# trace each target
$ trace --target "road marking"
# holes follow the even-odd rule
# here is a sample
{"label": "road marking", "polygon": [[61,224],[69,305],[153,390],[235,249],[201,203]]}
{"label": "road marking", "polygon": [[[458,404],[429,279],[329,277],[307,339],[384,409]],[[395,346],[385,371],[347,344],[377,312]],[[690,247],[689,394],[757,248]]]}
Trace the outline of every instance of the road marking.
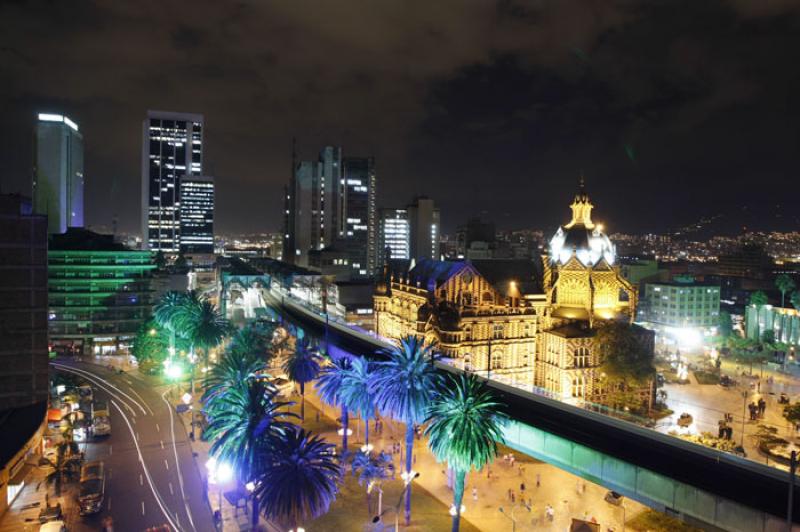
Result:
{"label": "road marking", "polygon": [[142,474],[139,475],[140,485],[144,486],[143,485],[143,478]]}
{"label": "road marking", "polygon": [[134,393],[142,402],[150,413],[152,415],[154,415],[154,413],[147,402],[132,386],[133,382],[129,382],[130,386],[129,387],[132,393]]}
{"label": "road marking", "polygon": [[143,406],[136,400],[113,384],[99,376],[90,372],[80,369],[53,362],[50,364],[62,370],[75,372],[81,374],[91,381],[99,387],[105,389],[109,394],[115,395],[102,385],[93,381],[99,381],[103,383],[107,386],[114,389],[120,394],[124,396],[128,399],[140,409],[143,415],[147,415],[147,412]]}
{"label": "road marking", "polygon": [[160,428],[158,423],[155,424],[157,431],[161,432],[160,431]]}
{"label": "road marking", "polygon": [[[129,405],[127,401],[122,398],[117,394],[98,382],[100,381],[107,382],[91,373],[75,368],[73,368],[56,363],[52,363],[50,364],[58,370],[77,375],[84,378],[119,401],[131,414],[135,419],[136,415],[135,410]],[[137,405],[141,409],[140,405],[134,401]],[[112,387],[114,385],[108,385]]]}
{"label": "road marking", "polygon": [[[155,487],[146,465],[138,442],[134,439],[134,443],[136,448],[139,461],[146,476],[152,493],[163,514],[169,522],[169,524],[179,532],[182,530],[173,520],[173,516],[168,512]],[[116,407],[125,421],[131,435],[133,438],[134,432],[132,426],[125,413],[116,402],[112,400],[112,404]],[[142,502],[143,512],[144,510],[144,503]]]}
{"label": "road marking", "polygon": [[166,470],[169,471],[169,467],[168,462],[165,458],[164,462]]}
{"label": "road marking", "polygon": [[175,424],[172,405],[167,400],[165,396],[169,389],[166,389],[161,396],[163,401],[166,405],[170,415],[170,429],[174,456],[176,463],[176,469],[180,488],[187,516],[192,529],[197,530],[193,522],[193,517],[188,503],[188,499],[185,493],[184,484],[182,476],[175,438]]}
{"label": "road marking", "polygon": [[145,513],[145,506],[144,501],[141,501],[141,506],[142,514],[144,517]]}
{"label": "road marking", "polygon": [[174,494],[173,486],[170,481],[169,484],[169,490],[171,495],[175,495]]}
{"label": "road marking", "polygon": [[160,440],[160,444],[162,451],[165,448],[163,440]]}

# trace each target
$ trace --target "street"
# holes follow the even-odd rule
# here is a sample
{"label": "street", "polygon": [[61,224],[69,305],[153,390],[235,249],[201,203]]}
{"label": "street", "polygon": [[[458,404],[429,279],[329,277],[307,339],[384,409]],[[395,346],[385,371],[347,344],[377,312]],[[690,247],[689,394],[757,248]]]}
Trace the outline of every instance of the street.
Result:
{"label": "street", "polygon": [[50,364],[54,370],[73,374],[90,382],[94,386],[96,396],[109,402],[111,413],[112,433],[107,439],[86,443],[86,460],[104,460],[106,468],[106,494],[102,512],[78,522],[67,522],[69,530],[98,530],[105,515],[113,517],[114,531],[141,531],[153,526],[168,525],[172,530],[205,532],[214,530],[210,508],[202,492],[202,479],[194,462],[189,444],[187,431],[174,412],[174,405],[167,400],[168,386],[156,386],[150,378],[113,372],[100,366],[78,362],[59,360]]}

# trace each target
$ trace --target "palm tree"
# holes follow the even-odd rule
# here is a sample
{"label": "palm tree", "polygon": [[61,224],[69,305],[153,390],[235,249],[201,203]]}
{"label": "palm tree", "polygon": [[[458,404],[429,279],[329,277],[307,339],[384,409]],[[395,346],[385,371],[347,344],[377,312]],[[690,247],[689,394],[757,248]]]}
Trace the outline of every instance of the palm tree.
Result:
{"label": "palm tree", "polygon": [[497,456],[497,441],[503,441],[502,433],[504,416],[499,412],[500,405],[486,387],[473,375],[461,375],[449,378],[449,386],[439,393],[430,408],[427,419],[428,425],[424,433],[429,437],[428,444],[438,461],[446,461],[455,474],[455,483],[453,497],[454,515],[452,521],[452,532],[458,532],[466,473],[473,468],[480,469]]}
{"label": "palm tree", "polygon": [[775,285],[781,293],[782,297],[781,307],[785,307],[785,296],[787,292],[791,292],[796,289],[797,286],[794,280],[787,274],[779,274],[775,279]]}
{"label": "palm tree", "polygon": [[246,354],[239,352],[228,351],[224,354],[219,362],[211,368],[207,375],[205,383],[205,391],[202,398],[202,403],[208,403],[224,393],[229,389],[253,379],[265,377],[266,363],[254,353]]}
{"label": "palm tree", "polygon": [[379,495],[378,509],[375,515],[380,515],[382,512],[382,484],[388,477],[389,473],[393,469],[393,465],[391,456],[383,452],[374,457],[370,452],[363,453],[359,452],[355,456],[352,463],[352,472],[354,476],[358,472],[358,479],[359,485],[366,485],[367,489],[367,499],[368,513],[370,510],[370,500],[372,491],[377,488]]}
{"label": "palm tree", "polygon": [[230,323],[224,318],[216,306],[206,299],[201,299],[197,305],[193,304],[186,310],[185,335],[191,342],[192,346],[203,350],[205,363],[207,364],[208,350],[220,344],[231,331]]}
{"label": "palm tree", "polygon": [[795,291],[790,295],[790,300],[791,304],[796,308],[794,309],[800,310],[800,291]]}
{"label": "palm tree", "polygon": [[365,446],[369,446],[369,421],[375,417],[375,393],[371,387],[371,379],[375,372],[375,363],[360,357],[353,358],[351,371],[347,372],[342,380],[342,400],[350,412],[354,412],[365,421]]}
{"label": "palm tree", "polygon": [[289,528],[296,529],[303,521],[315,518],[325,513],[337,495],[340,468],[336,458],[334,445],[326,442],[299,427],[294,427],[277,440],[263,463],[254,492],[254,498],[266,517],[288,522]]}
{"label": "palm tree", "polygon": [[341,409],[342,431],[342,448],[344,453],[347,453],[348,443],[348,434],[349,414],[347,406],[342,399],[342,383],[344,378],[352,368],[352,363],[350,358],[344,355],[330,358],[330,363],[322,368],[316,381],[315,386],[322,401],[332,406],[339,406]]}
{"label": "palm tree", "polygon": [[304,337],[296,341],[296,346],[294,352],[290,354],[284,364],[283,368],[289,379],[299,384],[301,392],[301,412],[300,419],[304,420],[304,394],[305,384],[315,379],[319,373],[320,369],[320,356],[311,346],[307,337]]}
{"label": "palm tree", "polygon": [[156,322],[163,328],[170,332],[170,346],[174,351],[176,340],[176,334],[180,326],[180,318],[186,308],[187,296],[185,292],[175,291],[170,291],[165,293],[153,309],[153,315]]}
{"label": "palm tree", "polygon": [[[276,441],[292,430],[293,426],[287,419],[295,416],[284,409],[291,403],[276,401],[277,391],[264,380],[249,379],[228,388],[225,393],[213,396],[205,405],[205,410],[209,420],[205,433],[206,438],[212,442],[209,453],[219,461],[229,463],[242,483],[254,481],[259,473],[262,461]],[[253,525],[257,525],[258,513],[254,498]]]}
{"label": "palm tree", "polygon": [[[381,412],[390,415],[406,424],[406,474],[410,476],[413,460],[414,425],[424,421],[438,383],[439,377],[430,361],[433,356],[432,345],[425,345],[424,340],[413,336],[408,336],[400,339],[400,343],[387,352],[388,360],[376,363],[376,369],[371,385],[375,398],[375,402]],[[410,525],[411,499],[410,483],[406,497],[405,514],[406,525]]]}
{"label": "palm tree", "polygon": [[48,485],[54,485],[55,496],[60,496],[64,482],[68,480],[73,480],[79,477],[80,467],[80,459],[75,455],[66,451],[62,444],[58,446],[55,460],[51,460],[47,458],[43,458],[44,462],[52,468],[53,470],[48,473],[45,479]]}
{"label": "palm tree", "polygon": [[233,336],[230,344],[228,348],[231,353],[238,354],[242,356],[254,356],[263,360],[267,365],[273,356],[271,349],[272,345],[272,335],[273,331],[265,329],[262,325],[255,323],[244,327],[238,330]]}

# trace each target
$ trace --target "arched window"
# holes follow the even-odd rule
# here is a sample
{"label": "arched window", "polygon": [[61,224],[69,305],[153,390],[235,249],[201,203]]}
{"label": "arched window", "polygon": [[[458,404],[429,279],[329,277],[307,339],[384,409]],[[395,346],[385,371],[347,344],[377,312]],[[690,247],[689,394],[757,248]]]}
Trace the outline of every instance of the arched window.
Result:
{"label": "arched window", "polygon": [[491,369],[501,369],[503,365],[502,364],[503,353],[500,351],[493,351],[491,357]]}
{"label": "arched window", "polygon": [[492,293],[487,291],[482,294],[482,301],[485,303],[491,303],[494,301],[494,297]]}
{"label": "arched window", "polygon": [[500,323],[497,323],[493,324],[493,337],[496,339],[502,339],[504,336],[504,324]]}
{"label": "arched window", "polygon": [[590,363],[590,352],[588,348],[584,347],[577,347],[573,353],[573,366],[578,368],[582,368],[589,367]]}
{"label": "arched window", "polygon": [[577,374],[573,377],[572,384],[571,396],[575,398],[583,398],[585,395],[585,380],[582,374]]}

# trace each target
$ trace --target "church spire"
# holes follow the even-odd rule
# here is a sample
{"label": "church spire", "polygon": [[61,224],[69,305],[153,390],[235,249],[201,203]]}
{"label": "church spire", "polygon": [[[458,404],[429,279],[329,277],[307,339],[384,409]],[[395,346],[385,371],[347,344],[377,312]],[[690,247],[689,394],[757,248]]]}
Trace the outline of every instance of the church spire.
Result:
{"label": "church spire", "polygon": [[591,213],[593,206],[586,191],[585,182],[583,171],[581,171],[579,182],[579,189],[570,207],[572,211],[572,220],[564,227],[569,228],[575,225],[582,225],[589,229],[595,228],[591,218]]}

